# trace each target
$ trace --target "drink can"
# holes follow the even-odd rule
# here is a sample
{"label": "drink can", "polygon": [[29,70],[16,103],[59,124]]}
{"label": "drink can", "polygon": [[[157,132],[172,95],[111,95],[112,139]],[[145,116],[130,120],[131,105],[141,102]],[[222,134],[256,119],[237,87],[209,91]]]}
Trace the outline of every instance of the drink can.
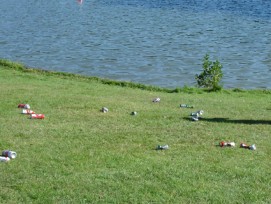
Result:
{"label": "drink can", "polygon": [[18,108],[29,109],[30,109],[30,105],[28,104],[20,104],[19,103]]}
{"label": "drink can", "polygon": [[7,162],[11,160],[9,159],[11,158],[7,157],[0,156],[0,162]]}
{"label": "drink can", "polygon": [[167,145],[158,145],[156,149],[159,150],[165,150],[169,149],[169,146]]}
{"label": "drink can", "polygon": [[245,144],[246,143],[241,143],[240,146],[242,148],[249,149],[249,145]]}
{"label": "drink can", "polygon": [[235,147],[235,143],[233,142],[225,142],[223,141],[219,143],[220,147],[227,147],[225,146],[231,147]]}
{"label": "drink can", "polygon": [[183,108],[193,108],[193,106],[192,105],[184,104],[180,104],[180,107]]}
{"label": "drink can", "polygon": [[251,150],[256,150],[256,146],[257,145],[253,144],[248,148]]}
{"label": "drink can", "polygon": [[30,118],[33,119],[44,119],[45,117],[45,115],[43,114],[31,114]]}
{"label": "drink can", "polygon": [[107,113],[109,111],[108,108],[104,107],[100,110],[104,113]]}
{"label": "drink can", "polygon": [[196,116],[192,116],[191,119],[193,121],[198,121],[199,119],[200,118]]}
{"label": "drink can", "polygon": [[250,146],[244,143],[242,143],[241,142],[240,147],[243,148],[251,150],[256,150],[256,145],[254,144],[250,145]]}
{"label": "drink can", "polygon": [[11,159],[15,159],[17,155],[16,152],[9,150],[5,150],[2,152],[2,156],[7,157]]}
{"label": "drink can", "polygon": [[22,112],[22,114],[26,114],[30,115],[31,114],[35,114],[35,112],[29,109],[23,109]]}
{"label": "drink can", "polygon": [[156,98],[152,100],[152,101],[156,103],[156,102],[160,102],[160,98]]}

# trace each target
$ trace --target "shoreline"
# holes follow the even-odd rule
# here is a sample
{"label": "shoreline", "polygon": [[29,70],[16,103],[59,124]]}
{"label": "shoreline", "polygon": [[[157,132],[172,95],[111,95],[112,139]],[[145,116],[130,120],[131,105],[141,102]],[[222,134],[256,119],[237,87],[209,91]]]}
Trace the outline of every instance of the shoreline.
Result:
{"label": "shoreline", "polygon": [[[56,76],[67,77],[86,80],[95,81],[99,82],[103,84],[119,86],[123,87],[127,87],[145,90],[151,91],[171,93],[178,93],[182,92],[187,93],[194,93],[213,92],[209,90],[202,88],[185,86],[181,87],[177,87],[173,89],[160,87],[158,86],[146,85],[144,84],[127,81],[123,81],[115,80],[104,78],[99,77],[82,75],[68,72],[63,72],[46,70],[41,68],[37,68],[29,67],[19,62],[15,62],[5,59],[0,59],[0,66],[31,73],[37,73],[44,74],[52,76]],[[268,94],[271,94],[271,89],[250,89],[234,88],[228,89],[222,88],[222,92],[232,91],[235,92],[260,92]]]}

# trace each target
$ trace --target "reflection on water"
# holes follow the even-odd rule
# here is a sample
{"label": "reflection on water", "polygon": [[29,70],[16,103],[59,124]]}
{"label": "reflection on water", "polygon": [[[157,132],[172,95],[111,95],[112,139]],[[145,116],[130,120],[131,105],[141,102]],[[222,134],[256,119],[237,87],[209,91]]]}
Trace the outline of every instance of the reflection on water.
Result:
{"label": "reflection on water", "polygon": [[29,66],[53,70],[71,72],[120,80],[124,80],[172,88],[179,87],[186,85],[192,86],[196,85],[194,76],[201,72],[202,59],[206,53],[210,54],[211,60],[219,60],[223,65],[223,83],[225,88],[271,88],[270,72],[271,68],[271,1],[264,1],[256,0],[252,1],[244,0],[235,1],[205,0],[137,0],[133,1],[117,0],[85,1],[81,0],[71,1],[66,0],[52,1],[39,1],[31,2],[24,0],[11,0],[2,2],[0,9],[0,57],[21,62]]}

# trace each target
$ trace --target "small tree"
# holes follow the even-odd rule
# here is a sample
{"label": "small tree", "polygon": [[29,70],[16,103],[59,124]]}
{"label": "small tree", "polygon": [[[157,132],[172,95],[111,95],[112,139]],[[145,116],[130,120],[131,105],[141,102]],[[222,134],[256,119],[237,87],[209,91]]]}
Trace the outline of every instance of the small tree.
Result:
{"label": "small tree", "polygon": [[219,84],[221,79],[222,79],[223,74],[222,71],[222,67],[223,67],[219,61],[217,59],[215,62],[211,62],[209,59],[209,55],[207,53],[204,58],[202,68],[203,66],[203,72],[198,75],[198,73],[195,77],[196,80],[199,87],[202,87],[207,88],[213,91],[217,91],[222,89],[222,86]]}

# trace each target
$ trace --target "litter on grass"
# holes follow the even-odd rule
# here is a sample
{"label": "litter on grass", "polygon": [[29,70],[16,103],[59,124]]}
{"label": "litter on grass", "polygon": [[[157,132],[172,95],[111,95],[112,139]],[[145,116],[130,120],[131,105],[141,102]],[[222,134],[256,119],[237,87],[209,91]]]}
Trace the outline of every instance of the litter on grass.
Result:
{"label": "litter on grass", "polygon": [[18,108],[29,109],[30,109],[30,105],[28,104],[20,104],[19,103]]}
{"label": "litter on grass", "polygon": [[21,113],[24,114],[29,114],[27,115],[34,114],[36,113],[32,110],[28,109],[23,109]]}
{"label": "litter on grass", "polygon": [[0,156],[0,162],[7,162],[11,160],[9,159],[11,158],[7,157]]}
{"label": "litter on grass", "polygon": [[9,150],[4,150],[3,152],[2,150],[2,155],[3,157],[7,157],[11,159],[15,159],[17,157],[17,153],[13,151]]}
{"label": "litter on grass", "polygon": [[221,141],[219,144],[220,147],[235,147],[235,142],[229,142]]}
{"label": "litter on grass", "polygon": [[155,103],[160,102],[160,98],[156,98],[151,101]]}
{"label": "litter on grass", "polygon": [[251,150],[256,150],[256,145],[254,144],[250,145],[244,144],[246,143],[241,143],[240,146],[240,148],[243,148]]}
{"label": "litter on grass", "polygon": [[193,108],[194,106],[186,104],[180,104],[180,108]]}
{"label": "litter on grass", "polygon": [[190,114],[192,122],[193,121],[198,121],[200,119],[204,112],[203,110],[200,110],[196,112],[193,112]]}
{"label": "litter on grass", "polygon": [[167,145],[158,145],[156,148],[156,150],[165,150],[169,149],[169,146]]}
{"label": "litter on grass", "polygon": [[31,114],[30,117],[30,119],[44,119],[45,117],[45,115],[43,114]]}
{"label": "litter on grass", "polygon": [[106,113],[109,111],[108,108],[104,107],[101,109],[101,112]]}

